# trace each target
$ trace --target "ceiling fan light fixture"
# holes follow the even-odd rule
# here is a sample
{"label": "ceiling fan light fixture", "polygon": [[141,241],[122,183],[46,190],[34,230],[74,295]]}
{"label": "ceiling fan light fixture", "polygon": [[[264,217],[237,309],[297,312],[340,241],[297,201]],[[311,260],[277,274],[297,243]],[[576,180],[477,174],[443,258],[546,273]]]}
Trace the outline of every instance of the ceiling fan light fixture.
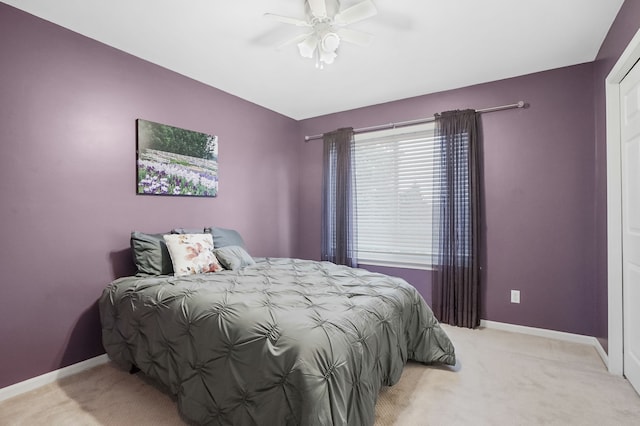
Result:
{"label": "ceiling fan light fixture", "polygon": [[317,44],[317,38],[313,35],[311,35],[297,45],[301,56],[307,58],[313,58],[316,48]]}
{"label": "ceiling fan light fixture", "polygon": [[321,47],[324,52],[335,52],[338,48],[340,44],[340,37],[334,32],[328,32],[323,35],[320,43]]}
{"label": "ceiling fan light fixture", "polygon": [[321,51],[320,54],[320,60],[325,63],[328,64],[332,64],[337,56],[337,54],[333,52]]}

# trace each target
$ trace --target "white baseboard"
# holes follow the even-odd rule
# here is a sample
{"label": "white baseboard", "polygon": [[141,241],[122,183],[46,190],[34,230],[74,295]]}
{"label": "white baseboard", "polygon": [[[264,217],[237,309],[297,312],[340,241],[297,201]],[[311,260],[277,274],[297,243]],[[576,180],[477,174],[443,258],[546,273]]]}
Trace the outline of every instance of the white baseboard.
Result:
{"label": "white baseboard", "polygon": [[525,334],[577,343],[593,346],[607,368],[608,366],[608,355],[597,338],[590,336],[576,334],[545,329],[511,324],[485,320],[481,320],[480,327],[520,333]]}
{"label": "white baseboard", "polygon": [[109,360],[107,353],[99,356],[38,376],[0,389],[0,401],[2,401],[38,388],[56,381],[63,378],[89,369],[108,362]]}

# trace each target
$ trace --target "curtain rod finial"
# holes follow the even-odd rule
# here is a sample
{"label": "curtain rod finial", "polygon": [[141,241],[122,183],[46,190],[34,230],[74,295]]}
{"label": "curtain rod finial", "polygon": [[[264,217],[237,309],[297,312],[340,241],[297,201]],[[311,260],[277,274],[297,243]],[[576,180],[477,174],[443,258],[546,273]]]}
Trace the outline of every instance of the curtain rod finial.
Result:
{"label": "curtain rod finial", "polygon": [[520,100],[517,104],[518,108],[522,108],[526,106],[525,102],[521,100],[521,102]]}

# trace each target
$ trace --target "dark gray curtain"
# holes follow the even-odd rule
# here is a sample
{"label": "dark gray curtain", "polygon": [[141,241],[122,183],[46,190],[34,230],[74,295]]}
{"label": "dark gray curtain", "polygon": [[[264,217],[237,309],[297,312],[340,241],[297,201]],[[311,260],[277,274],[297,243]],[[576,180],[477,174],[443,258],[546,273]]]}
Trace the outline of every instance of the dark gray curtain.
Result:
{"label": "dark gray curtain", "polygon": [[478,114],[473,110],[443,112],[436,115],[436,139],[440,144],[440,169],[439,176],[440,196],[434,204],[434,235],[439,236],[434,241],[435,258],[433,288],[433,310],[440,322],[463,327],[474,328],[480,325],[479,306],[479,228],[480,210],[478,142]]}
{"label": "dark gray curtain", "polygon": [[355,267],[357,263],[355,252],[355,173],[353,167],[354,157],[353,140],[353,128],[343,128],[323,135],[323,177],[322,200],[322,239],[321,256],[322,260]]}

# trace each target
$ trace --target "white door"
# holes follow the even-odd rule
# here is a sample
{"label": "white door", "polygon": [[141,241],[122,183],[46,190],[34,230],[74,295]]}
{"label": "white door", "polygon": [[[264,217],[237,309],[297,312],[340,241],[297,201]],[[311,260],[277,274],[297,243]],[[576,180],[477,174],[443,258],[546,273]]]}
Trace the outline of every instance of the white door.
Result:
{"label": "white door", "polygon": [[620,84],[621,138],[622,201],[623,279],[623,364],[624,374],[636,390],[640,393],[640,64],[636,64]]}

